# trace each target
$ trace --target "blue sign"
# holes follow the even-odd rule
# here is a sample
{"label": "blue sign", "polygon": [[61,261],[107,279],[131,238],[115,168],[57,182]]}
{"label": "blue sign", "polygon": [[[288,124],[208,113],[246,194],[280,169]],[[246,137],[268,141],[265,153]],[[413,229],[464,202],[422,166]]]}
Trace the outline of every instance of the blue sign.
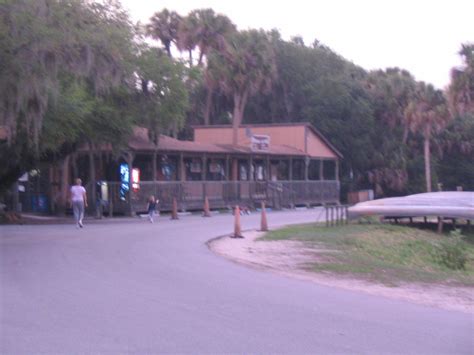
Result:
{"label": "blue sign", "polygon": [[124,163],[123,162],[120,166],[120,179],[121,183],[120,188],[120,199],[125,201],[126,199],[126,195],[128,192],[130,188],[130,172],[128,164]]}

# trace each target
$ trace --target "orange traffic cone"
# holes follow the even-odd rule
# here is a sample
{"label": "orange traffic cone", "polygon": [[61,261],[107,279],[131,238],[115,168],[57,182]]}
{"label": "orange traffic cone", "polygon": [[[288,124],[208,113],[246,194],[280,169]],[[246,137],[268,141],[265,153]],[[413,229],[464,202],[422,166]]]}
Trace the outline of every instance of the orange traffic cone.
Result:
{"label": "orange traffic cone", "polygon": [[241,231],[240,214],[240,209],[238,205],[235,207],[234,214],[234,234],[230,237],[235,238],[243,238]]}
{"label": "orange traffic cone", "polygon": [[171,217],[172,220],[176,220],[179,219],[178,214],[177,207],[177,203],[176,198],[173,198],[172,214]]}
{"label": "orange traffic cone", "polygon": [[265,202],[262,201],[261,204],[261,229],[259,230],[264,231],[268,231],[268,226],[266,212],[265,206]]}
{"label": "orange traffic cone", "polygon": [[211,217],[209,203],[207,196],[205,198],[204,205],[204,209],[203,207],[204,212],[203,213],[203,217]]}

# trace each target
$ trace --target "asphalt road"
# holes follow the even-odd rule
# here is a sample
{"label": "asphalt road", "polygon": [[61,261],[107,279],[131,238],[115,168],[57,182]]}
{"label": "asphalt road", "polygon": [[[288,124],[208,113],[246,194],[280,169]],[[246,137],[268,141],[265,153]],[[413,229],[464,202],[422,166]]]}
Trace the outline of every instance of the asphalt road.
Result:
{"label": "asphalt road", "polygon": [[[190,216],[174,222],[163,217],[153,225],[141,220],[118,221],[89,224],[82,230],[69,225],[41,226],[0,226],[0,354],[59,353],[68,354],[85,353],[348,353],[453,354],[474,354],[474,318],[466,313],[442,310],[319,285],[241,266],[213,254],[205,244],[208,239],[232,232],[233,217],[228,214],[209,218]],[[268,213],[269,226],[273,226],[314,220],[318,210],[291,212]],[[259,215],[242,216],[243,229],[256,228],[259,222]]]}

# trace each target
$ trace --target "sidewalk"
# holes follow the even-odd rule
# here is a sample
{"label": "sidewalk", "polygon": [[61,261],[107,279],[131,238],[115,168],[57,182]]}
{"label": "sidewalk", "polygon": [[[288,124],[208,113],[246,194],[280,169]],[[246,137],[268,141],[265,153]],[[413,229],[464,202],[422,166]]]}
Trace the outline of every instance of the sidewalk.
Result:
{"label": "sidewalk", "polygon": [[[36,225],[73,224],[74,220],[72,215],[60,216],[53,216],[43,215],[31,213],[22,213],[21,218],[18,223],[0,223],[0,225]],[[92,216],[85,216],[84,221],[88,224],[102,223],[121,222],[128,222],[141,219],[138,216],[134,217],[127,216],[113,217],[104,217],[100,219],[96,218]]]}
{"label": "sidewalk", "polygon": [[[7,222],[0,220],[0,225],[43,225],[66,224],[73,224],[74,220],[72,215],[60,216],[36,214],[34,213],[21,213],[21,219],[17,222]],[[130,216],[116,216],[112,217],[104,216],[100,219],[90,215],[86,215],[84,218],[84,223],[89,224],[115,223],[126,222],[141,221],[149,215],[137,215],[132,217]],[[177,212],[180,218],[187,216],[195,215],[200,216],[201,212],[192,213],[188,212]],[[161,213],[160,217],[156,216],[154,218],[171,218],[171,213]]]}

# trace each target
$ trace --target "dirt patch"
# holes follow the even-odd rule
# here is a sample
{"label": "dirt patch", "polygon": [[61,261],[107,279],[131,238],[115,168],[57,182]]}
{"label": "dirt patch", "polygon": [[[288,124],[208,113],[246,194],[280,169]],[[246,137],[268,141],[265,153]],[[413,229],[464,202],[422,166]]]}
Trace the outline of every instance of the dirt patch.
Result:
{"label": "dirt patch", "polygon": [[261,269],[269,270],[287,276],[310,281],[327,286],[336,287],[355,291],[359,291],[394,299],[403,300],[444,309],[462,311],[467,313],[474,314],[474,289],[467,287],[455,287],[443,285],[404,283],[394,288],[355,279],[341,277],[328,273],[320,273],[305,271],[307,264],[320,261],[324,262],[325,255],[321,255],[322,250],[326,255],[329,250],[323,249],[307,248],[304,243],[297,241],[257,241],[256,239],[262,236],[263,232],[250,231],[244,233],[245,239],[235,239],[228,237],[217,238],[209,243],[209,248],[217,254],[246,265]]}

